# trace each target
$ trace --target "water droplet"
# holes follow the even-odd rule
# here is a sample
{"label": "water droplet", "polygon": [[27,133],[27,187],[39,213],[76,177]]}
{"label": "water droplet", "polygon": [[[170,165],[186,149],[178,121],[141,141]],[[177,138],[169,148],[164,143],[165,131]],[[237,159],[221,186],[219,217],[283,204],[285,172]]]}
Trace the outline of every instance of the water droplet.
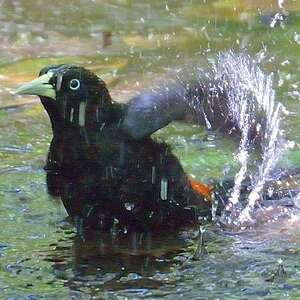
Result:
{"label": "water droplet", "polygon": [[155,166],[152,166],[151,181],[153,185],[155,182],[156,170]]}
{"label": "water droplet", "polygon": [[289,65],[290,64],[289,60],[285,60],[282,62],[281,63],[282,66]]}
{"label": "water droplet", "polygon": [[299,34],[295,32],[294,35],[294,39],[297,44],[300,44],[300,34]]}
{"label": "water droplet", "polygon": [[268,197],[272,198],[270,197],[272,197],[274,192],[273,188],[269,187],[268,190]]}
{"label": "water droplet", "polygon": [[161,181],[161,191],[160,195],[162,200],[167,200],[168,194],[168,180],[166,178],[162,178]]}
{"label": "water droplet", "polygon": [[126,210],[131,211],[134,209],[134,204],[129,202],[126,202],[124,205],[126,209]]}
{"label": "water droplet", "polygon": [[285,8],[284,7],[284,0],[278,0],[278,7],[281,9]]}

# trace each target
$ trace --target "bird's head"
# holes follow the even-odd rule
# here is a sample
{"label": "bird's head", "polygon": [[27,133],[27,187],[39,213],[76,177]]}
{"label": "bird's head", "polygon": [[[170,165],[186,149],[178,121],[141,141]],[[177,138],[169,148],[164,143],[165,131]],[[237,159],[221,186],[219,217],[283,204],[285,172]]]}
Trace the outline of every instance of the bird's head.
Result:
{"label": "bird's head", "polygon": [[111,113],[112,101],[105,84],[100,78],[88,70],[82,67],[74,65],[52,65],[43,68],[40,72],[38,78],[30,82],[23,85],[17,89],[16,93],[23,95],[35,95],[39,96],[50,117],[53,126],[55,127],[56,123],[63,121],[69,123],[80,126],[84,126],[88,124],[102,123],[107,121],[111,118],[110,113]]}

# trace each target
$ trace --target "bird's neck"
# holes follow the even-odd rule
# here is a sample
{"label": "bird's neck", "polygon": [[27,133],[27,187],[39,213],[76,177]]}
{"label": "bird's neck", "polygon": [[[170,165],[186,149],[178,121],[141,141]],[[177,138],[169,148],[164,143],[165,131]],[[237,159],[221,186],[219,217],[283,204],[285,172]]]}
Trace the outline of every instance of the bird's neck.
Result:
{"label": "bird's neck", "polygon": [[52,128],[53,134],[54,135],[58,132],[61,127],[63,123],[63,119],[60,112],[59,108],[57,105],[57,103],[50,99],[44,98],[41,97],[41,102],[49,116]]}
{"label": "bird's neck", "polygon": [[80,128],[93,129],[110,126],[117,123],[122,121],[123,115],[123,105],[116,103],[112,103],[108,105],[104,105],[94,104],[83,102],[79,102],[79,103],[65,107],[63,115],[64,123],[67,127],[71,126]]}
{"label": "bird's neck", "polygon": [[117,124],[121,122],[124,114],[124,105],[114,102],[108,103],[110,104],[105,103],[105,105],[88,103],[84,102],[70,103],[59,103],[47,98],[41,97],[41,101],[43,105],[49,116],[51,122],[53,134],[55,136],[59,135],[63,132],[63,128],[84,128],[95,129],[110,126],[113,124]]}
{"label": "bird's neck", "polygon": [[[55,117],[55,121],[59,123],[54,123],[52,117],[53,136],[47,162],[46,169],[59,169],[63,165],[72,165],[76,162],[85,161],[92,161],[105,164],[106,159],[111,160],[111,152],[118,151],[113,149],[119,149],[123,137],[121,129],[121,125],[123,118],[124,105],[113,103],[105,115],[101,110],[102,116],[99,115],[96,117],[95,107],[91,106],[86,106],[85,117],[85,122],[82,116],[75,116],[76,113],[74,109],[72,120],[69,119],[70,115],[66,114],[67,118],[65,119]],[[49,107],[47,107],[47,111],[49,114]]]}

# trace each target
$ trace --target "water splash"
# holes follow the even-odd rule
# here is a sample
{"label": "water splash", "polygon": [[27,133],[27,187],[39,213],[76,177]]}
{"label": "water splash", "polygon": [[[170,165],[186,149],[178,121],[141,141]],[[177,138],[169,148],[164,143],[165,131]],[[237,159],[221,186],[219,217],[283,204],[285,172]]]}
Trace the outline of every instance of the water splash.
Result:
{"label": "water splash", "polygon": [[[219,55],[217,60],[209,61],[210,67],[206,70],[197,67],[186,70],[179,69],[176,75],[176,89],[169,83],[164,86],[159,85],[157,91],[159,96],[165,99],[168,106],[163,110],[168,112],[168,119],[177,118],[185,120],[185,114],[189,115],[186,120],[194,120],[200,124],[206,126],[208,130],[219,129],[228,133],[240,135],[239,146],[235,157],[240,167],[234,178],[234,187],[229,191],[228,203],[221,219],[227,224],[241,229],[245,224],[253,221],[251,215],[262,196],[266,183],[272,180],[272,172],[287,144],[284,140],[281,122],[286,111],[283,105],[275,101],[275,92],[272,85],[273,81],[273,74],[267,75],[260,69],[258,62],[246,54],[238,54],[230,51]],[[260,160],[254,162],[253,158],[260,149]],[[261,60],[266,56],[262,51],[257,59]],[[187,80],[185,74],[190,74],[192,78]]]}
{"label": "water splash", "polygon": [[[233,189],[229,198],[227,210],[235,213],[226,220],[235,225],[240,225],[245,223],[251,221],[251,213],[261,197],[265,185],[272,177],[272,171],[281,155],[284,149],[284,142],[283,133],[280,126],[283,116],[286,111],[282,104],[275,102],[275,92],[272,86],[273,78],[273,74],[267,75],[263,73],[256,62],[249,56],[244,54],[238,55],[230,52],[225,54],[220,55],[215,67],[216,76],[226,83],[223,89],[226,89],[228,101],[228,112],[234,123],[241,133],[241,137],[236,158],[240,165],[240,169],[235,176]],[[249,171],[250,156],[253,151],[255,140],[258,140],[261,148],[261,162],[257,168],[253,171]],[[241,188],[244,181],[247,177],[252,178],[252,184],[245,208],[240,207]]]}

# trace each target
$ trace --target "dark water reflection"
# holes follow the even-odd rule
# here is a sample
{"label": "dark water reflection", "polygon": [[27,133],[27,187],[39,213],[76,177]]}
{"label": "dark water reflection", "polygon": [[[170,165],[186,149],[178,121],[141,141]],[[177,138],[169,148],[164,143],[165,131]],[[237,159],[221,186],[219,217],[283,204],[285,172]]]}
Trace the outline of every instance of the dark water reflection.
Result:
{"label": "dark water reflection", "polygon": [[[237,295],[238,299],[275,295],[279,297],[290,294],[296,296],[299,288],[297,268],[289,264],[298,257],[297,244],[286,245],[286,241],[278,239],[274,241],[260,236],[266,229],[232,236],[223,233],[210,227],[205,238],[208,254],[197,261],[193,261],[192,257],[195,232],[187,231],[177,235],[165,232],[158,235],[140,234],[134,233],[129,235],[91,234],[84,239],[72,236],[68,240],[68,247],[65,240],[52,244],[53,250],[44,253],[46,261],[50,262],[55,278],[71,291],[71,295],[79,297],[164,297],[168,299],[178,295],[192,299],[199,297],[205,299],[209,298],[213,292],[214,297],[220,297]],[[278,264],[277,257],[283,259],[284,270],[286,273],[284,277],[277,276]]]}
{"label": "dark water reflection", "polygon": [[67,268],[71,266],[74,273],[78,275],[83,280],[84,276],[92,275],[101,277],[107,273],[111,273],[115,274],[115,280],[136,273],[136,277],[147,277],[152,276],[157,272],[165,272],[169,271],[173,256],[183,250],[192,241],[177,234],[165,232],[159,234],[134,232],[129,234],[93,233],[90,232],[83,237],[71,237],[72,247],[68,248],[61,247],[58,243],[46,259],[47,260],[55,263],[52,268],[59,270],[61,264],[65,264],[66,256],[73,259],[65,267]]}
{"label": "dark water reflection", "polygon": [[163,274],[169,274],[174,266],[178,267],[183,266],[190,257],[187,253],[183,254],[184,249],[193,244],[193,240],[195,233],[187,231],[175,234],[174,232],[146,233],[137,232],[127,233],[102,233],[90,231],[83,236],[71,236],[68,242],[69,246],[66,246],[64,241],[59,242],[52,244],[53,250],[45,254],[45,260],[51,263],[52,268],[57,280],[64,282],[64,286],[69,288],[72,291],[87,291],[91,295],[100,291],[114,292],[115,291],[123,291],[136,296],[151,295],[153,290],[161,291],[163,295],[163,289],[169,286],[176,284],[176,278],[170,280]]}

